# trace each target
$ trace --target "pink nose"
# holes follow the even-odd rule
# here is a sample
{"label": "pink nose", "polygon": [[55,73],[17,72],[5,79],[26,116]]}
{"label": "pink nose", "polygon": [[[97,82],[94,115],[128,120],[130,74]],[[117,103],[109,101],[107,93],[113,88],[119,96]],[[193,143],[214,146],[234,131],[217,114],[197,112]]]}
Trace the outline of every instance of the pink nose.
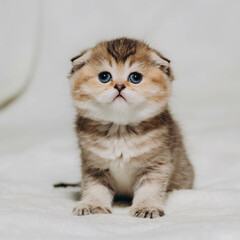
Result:
{"label": "pink nose", "polygon": [[114,88],[118,90],[119,92],[119,93],[124,89],[127,87],[123,84],[115,84]]}

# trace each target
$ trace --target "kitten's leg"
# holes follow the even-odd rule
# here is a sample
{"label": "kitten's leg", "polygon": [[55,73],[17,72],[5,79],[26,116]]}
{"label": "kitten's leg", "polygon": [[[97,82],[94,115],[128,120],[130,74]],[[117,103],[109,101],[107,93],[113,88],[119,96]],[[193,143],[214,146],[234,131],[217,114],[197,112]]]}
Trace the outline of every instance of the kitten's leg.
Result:
{"label": "kitten's leg", "polygon": [[73,209],[73,214],[75,215],[82,216],[80,215],[98,214],[103,213],[108,214],[106,213],[111,213],[111,207],[113,198],[113,194],[112,190],[99,179],[91,176],[85,176],[85,180],[83,180],[83,193],[81,201],[79,201],[77,206]]}
{"label": "kitten's leg", "polygon": [[167,186],[172,172],[172,164],[163,164],[156,167],[156,169],[147,172],[140,177],[136,186],[136,189],[134,193],[133,203],[130,210],[130,214],[135,217],[150,218],[160,217],[164,215],[163,204],[164,197],[166,193]]}

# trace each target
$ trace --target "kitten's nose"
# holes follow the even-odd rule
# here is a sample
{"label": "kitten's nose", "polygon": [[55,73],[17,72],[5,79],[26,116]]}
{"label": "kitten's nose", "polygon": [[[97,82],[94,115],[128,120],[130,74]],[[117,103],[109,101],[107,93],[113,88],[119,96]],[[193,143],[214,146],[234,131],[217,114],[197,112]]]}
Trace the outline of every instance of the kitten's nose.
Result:
{"label": "kitten's nose", "polygon": [[119,93],[124,89],[127,87],[123,84],[115,84],[114,88],[118,90],[119,92]]}

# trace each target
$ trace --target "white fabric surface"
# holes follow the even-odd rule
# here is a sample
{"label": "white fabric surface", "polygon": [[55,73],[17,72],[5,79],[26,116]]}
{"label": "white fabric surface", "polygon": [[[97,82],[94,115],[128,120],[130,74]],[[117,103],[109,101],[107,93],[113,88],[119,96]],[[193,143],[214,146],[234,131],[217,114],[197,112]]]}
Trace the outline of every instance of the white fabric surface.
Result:
{"label": "white fabric surface", "polygon": [[33,76],[36,67],[40,52],[42,28],[41,29],[42,10],[43,2],[32,0],[17,1],[12,0],[8,1],[0,0],[0,54],[0,96],[0,107],[3,106],[22,92],[26,87]]}
{"label": "white fabric surface", "polygon": [[[43,48],[35,77],[27,92],[14,104],[0,112],[0,239],[124,239],[240,239],[240,124],[239,99],[240,78],[239,66],[240,62],[239,49],[240,35],[239,26],[238,1],[102,1],[45,1]],[[154,220],[132,218],[128,214],[129,208],[115,207],[112,215],[95,215],[83,217],[73,216],[71,212],[79,196],[79,189],[53,189],[52,184],[62,181],[77,182],[80,178],[79,153],[73,128],[74,111],[72,107],[66,75],[70,68],[69,59],[84,48],[95,44],[97,40],[106,39],[122,35],[133,36],[144,39],[164,53],[172,62],[176,77],[173,96],[171,103],[174,114],[182,126],[187,146],[196,174],[195,186],[193,190],[183,190],[170,193],[166,201],[166,216]]]}

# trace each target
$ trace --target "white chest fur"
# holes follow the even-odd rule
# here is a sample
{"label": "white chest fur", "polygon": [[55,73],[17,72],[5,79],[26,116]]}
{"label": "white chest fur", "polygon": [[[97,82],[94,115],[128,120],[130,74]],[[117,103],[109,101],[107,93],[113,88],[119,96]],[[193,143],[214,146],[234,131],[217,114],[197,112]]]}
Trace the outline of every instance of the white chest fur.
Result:
{"label": "white chest fur", "polygon": [[135,181],[137,171],[139,167],[137,160],[132,161],[132,158],[140,156],[146,152],[148,152],[152,147],[156,147],[156,143],[148,141],[157,133],[153,131],[141,136],[137,136],[133,134],[128,133],[125,126],[118,125],[114,125],[109,129],[107,137],[102,137],[96,141],[103,147],[103,148],[92,145],[91,146],[90,150],[96,154],[96,155],[105,160],[105,164],[104,168],[108,168],[113,179],[116,189],[119,194],[126,194],[131,195]]}
{"label": "white chest fur", "polygon": [[123,160],[121,159],[117,159],[113,161],[112,160],[109,164],[109,167],[110,173],[114,181],[113,184],[114,188],[115,186],[116,193],[118,193],[120,195],[126,195],[131,196],[133,192],[134,182],[135,184],[136,172],[137,170],[133,163],[129,162],[123,162]]}
{"label": "white chest fur", "polygon": [[144,135],[138,136],[132,134],[128,134],[125,126],[119,125],[113,125],[109,130],[108,137],[99,139],[98,141],[104,148],[104,150],[96,147],[91,146],[91,150],[100,157],[104,159],[115,160],[121,158],[123,163],[129,162],[131,158],[139,156],[150,150],[160,143],[152,142],[150,141],[153,136],[157,134],[154,130]]}
{"label": "white chest fur", "polygon": [[107,145],[105,145],[106,151],[99,152],[99,156],[105,159],[108,159],[107,164],[111,175],[114,181],[114,185],[118,194],[127,195],[131,196],[133,192],[133,186],[135,182],[135,178],[137,169],[136,163],[131,162],[131,158],[139,155],[139,151],[136,145],[137,144],[136,137],[127,135],[125,126],[113,125],[109,131],[109,135],[108,140],[106,140]]}

